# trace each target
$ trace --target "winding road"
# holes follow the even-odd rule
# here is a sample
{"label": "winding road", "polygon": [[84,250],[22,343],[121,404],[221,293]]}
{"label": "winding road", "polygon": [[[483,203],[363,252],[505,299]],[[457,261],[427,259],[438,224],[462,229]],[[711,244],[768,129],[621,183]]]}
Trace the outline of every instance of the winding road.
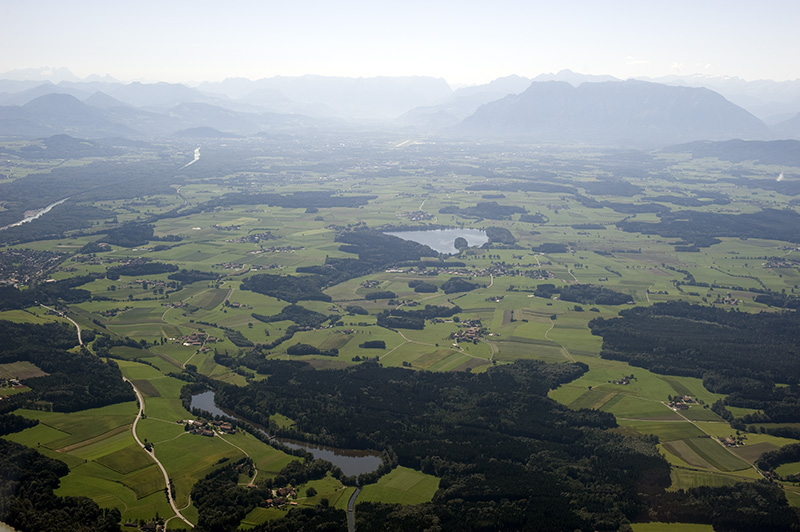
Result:
{"label": "winding road", "polygon": [[128,378],[123,377],[123,380],[129,383],[136,394],[139,406],[139,410],[132,426],[132,434],[138,445],[143,448],[148,455],[153,459],[161,471],[165,481],[167,495],[169,503],[177,517],[184,521],[189,527],[194,528],[194,525],[185,517],[181,513],[176,504],[171,490],[169,489],[170,485],[170,480],[165,468],[155,455],[154,450],[147,450],[144,443],[140,440],[137,434],[136,429],[139,421],[142,417],[144,413],[144,400],[142,394]]}

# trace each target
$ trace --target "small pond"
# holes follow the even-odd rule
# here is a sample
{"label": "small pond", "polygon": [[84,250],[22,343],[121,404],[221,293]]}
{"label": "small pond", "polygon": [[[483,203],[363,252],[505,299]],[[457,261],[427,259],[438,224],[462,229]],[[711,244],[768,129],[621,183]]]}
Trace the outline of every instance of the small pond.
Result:
{"label": "small pond", "polygon": [[439,253],[452,254],[459,253],[454,244],[455,240],[460,237],[464,238],[468,243],[470,247],[478,247],[488,242],[489,240],[484,231],[473,229],[454,228],[448,229],[409,231],[387,232],[386,234],[396,236],[405,240],[413,241],[430,247]]}
{"label": "small pond", "polygon": [[[346,476],[357,476],[364,473],[369,473],[376,470],[382,462],[381,457],[373,453],[362,451],[341,449],[306,443],[282,438],[274,438],[261,429],[257,429],[271,438],[292,449],[302,449],[312,454],[314,458],[326,460],[339,467]],[[213,415],[224,416],[239,419],[238,417],[222,410],[215,403],[215,393],[211,391],[206,391],[192,396],[191,407],[206,411]]]}

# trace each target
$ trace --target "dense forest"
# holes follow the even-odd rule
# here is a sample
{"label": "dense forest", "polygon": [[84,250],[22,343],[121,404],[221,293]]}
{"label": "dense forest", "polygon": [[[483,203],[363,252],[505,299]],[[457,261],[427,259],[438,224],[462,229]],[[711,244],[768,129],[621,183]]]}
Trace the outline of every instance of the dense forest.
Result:
{"label": "dense forest", "polygon": [[[622,360],[658,373],[702,377],[705,387],[714,392],[729,394],[726,404],[764,410],[764,416],[759,421],[800,421],[800,316],[795,312],[780,314],[767,313],[753,314],[679,302],[656,303],[651,307],[637,307],[620,311],[620,317],[611,319],[597,318],[589,323],[593,333],[603,337],[602,357],[617,360]],[[775,386],[776,382],[789,386]],[[760,352],[765,356],[752,356]]]}
{"label": "dense forest", "polygon": [[0,363],[23,361],[31,362],[48,374],[43,376],[26,379],[25,384],[31,388],[30,392],[14,395],[3,401],[0,411],[7,413],[19,407],[46,408],[63,412],[72,412],[136,399],[130,386],[122,380],[121,372],[113,361],[104,362],[94,355],[83,349],[77,352],[66,351],[77,344],[74,327],[64,324],[19,324],[0,320],[0,344],[4,346],[0,354]]}
{"label": "dense forest", "polygon": [[[519,361],[511,365],[492,367],[486,374],[438,373],[385,368],[371,362],[343,370],[318,371],[305,364],[261,359],[258,370],[270,377],[244,388],[220,384],[217,390],[217,403],[254,422],[269,426],[269,416],[278,412],[297,421],[295,428],[283,429],[270,425],[282,435],[341,447],[389,451],[398,464],[438,476],[441,484],[431,503],[414,506],[360,503],[355,517],[361,530],[489,531],[494,530],[618,530],[630,522],[656,520],[713,524],[719,530],[794,530],[798,515],[789,507],[781,490],[770,484],[748,483],[722,488],[700,488],[667,493],[669,466],[652,445],[656,439],[635,437],[608,430],[616,425],[612,415],[590,410],[572,411],[546,398],[547,390],[574,379],[587,369],[580,364],[549,365],[534,361]],[[264,524],[257,530],[340,530],[343,514],[320,508],[290,512],[286,519]],[[204,510],[216,515],[231,515],[231,497],[219,497],[218,507]],[[226,489],[233,489],[232,475]]]}
{"label": "dense forest", "polygon": [[694,242],[701,247],[706,247],[710,237],[728,237],[772,239],[796,243],[800,242],[800,215],[792,210],[765,209],[757,213],[739,214],[730,214],[696,211],[682,211],[662,214],[659,222],[653,223],[630,220],[622,221],[617,224],[620,229],[627,232],[637,232],[645,234],[656,234],[664,237],[679,238],[686,242]]}
{"label": "dense forest", "polygon": [[570,411],[545,397],[550,388],[573,379],[587,369],[580,365],[550,365],[529,361],[494,368],[485,374],[415,372],[368,363],[341,371],[315,371],[306,366],[267,360],[259,370],[269,372],[270,378],[245,388],[222,386],[217,393],[217,403],[256,423],[268,424],[268,415],[279,412],[296,420],[296,428],[284,430],[282,435],[300,437],[347,448],[393,450],[400,464],[442,477],[441,488],[428,511],[435,513],[445,530],[489,530],[505,523],[507,529],[555,530],[566,529],[616,529],[623,520],[636,518],[645,509],[644,486],[657,491],[669,483],[669,467],[647,440],[620,436],[603,430],[616,425],[612,415],[594,411]]}
{"label": "dense forest", "polygon": [[617,305],[632,303],[632,299],[630,295],[619,292],[603,287],[587,284],[566,285],[561,287],[556,287],[553,284],[545,283],[537,286],[534,293],[537,297],[550,298],[558,294],[559,299],[566,301],[584,304]]}
{"label": "dense forest", "polygon": [[243,280],[241,290],[248,290],[294,303],[300,300],[308,300],[331,301],[331,297],[321,291],[322,285],[319,277],[311,275],[302,277],[287,275],[261,274],[255,274]]}

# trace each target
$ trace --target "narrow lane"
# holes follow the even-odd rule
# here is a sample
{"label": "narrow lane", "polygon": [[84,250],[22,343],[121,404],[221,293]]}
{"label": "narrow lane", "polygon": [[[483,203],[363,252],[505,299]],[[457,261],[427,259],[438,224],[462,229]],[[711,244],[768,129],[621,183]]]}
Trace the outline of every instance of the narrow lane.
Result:
{"label": "narrow lane", "polygon": [[132,387],[137,396],[139,406],[139,410],[133,424],[132,429],[133,436],[137,443],[155,462],[161,471],[165,481],[166,489],[168,500],[176,516],[185,522],[189,527],[194,528],[194,525],[185,517],[181,513],[176,504],[170,489],[170,480],[165,468],[155,455],[154,449],[149,451],[145,447],[145,445],[139,438],[136,431],[137,426],[144,413],[144,400],[142,394],[128,378],[123,377],[123,380],[129,383]]}
{"label": "narrow lane", "polygon": [[360,487],[356,487],[356,489],[349,499],[347,507],[348,532],[355,532],[355,521],[354,510],[355,502],[357,498],[360,493]]}
{"label": "narrow lane", "polygon": [[40,306],[53,312],[70,321],[76,328],[79,345],[84,346],[82,339],[81,331],[82,332],[81,328],[79,324],[62,312],[54,309],[43,304],[40,304]]}

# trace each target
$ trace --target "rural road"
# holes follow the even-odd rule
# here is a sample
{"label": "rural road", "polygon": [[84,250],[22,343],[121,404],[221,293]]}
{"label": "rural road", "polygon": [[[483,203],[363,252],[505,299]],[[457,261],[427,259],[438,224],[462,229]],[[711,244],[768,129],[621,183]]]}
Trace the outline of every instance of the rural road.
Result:
{"label": "rural road", "polygon": [[170,482],[169,477],[164,467],[154,454],[154,450],[148,451],[145,449],[145,445],[138,437],[136,430],[138,423],[144,413],[144,400],[142,394],[130,380],[123,376],[123,380],[129,383],[132,387],[137,396],[139,406],[139,410],[133,424],[132,429],[133,436],[139,446],[142,447],[158,466],[164,477],[168,499],[171,506],[176,516],[185,522],[189,526],[194,528],[194,525],[183,516],[178,509],[170,489]]}
{"label": "rural road", "polygon": [[64,313],[56,310],[41,303],[40,306],[51,311],[56,313],[62,317],[70,321],[75,327],[77,331],[77,334],[79,345],[83,346],[84,344],[82,340],[81,332],[81,328],[78,323],[73,320]]}
{"label": "rural road", "polygon": [[347,508],[348,532],[355,532],[355,521],[354,508],[356,499],[360,493],[360,487],[356,487],[354,492],[348,501]]}

